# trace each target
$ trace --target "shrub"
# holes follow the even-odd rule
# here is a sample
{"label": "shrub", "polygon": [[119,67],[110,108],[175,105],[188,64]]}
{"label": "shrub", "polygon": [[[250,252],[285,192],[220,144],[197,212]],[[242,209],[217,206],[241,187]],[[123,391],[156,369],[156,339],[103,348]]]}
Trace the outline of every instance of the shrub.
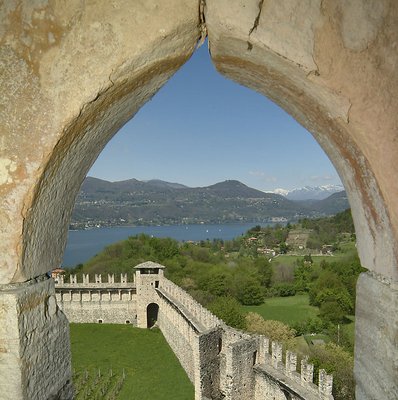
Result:
{"label": "shrub", "polygon": [[355,382],[353,372],[354,363],[353,358],[350,354],[341,347],[331,342],[323,346],[312,346],[311,351],[310,362],[314,364],[315,370],[315,376],[317,376],[320,368],[324,368],[329,373],[333,374],[334,381],[333,384],[333,395],[335,400],[355,400]]}
{"label": "shrub", "polygon": [[245,329],[246,325],[245,316],[241,310],[239,302],[235,299],[231,297],[219,297],[208,305],[208,309],[219,318],[223,320],[226,324],[232,327],[239,329]]}
{"label": "shrub", "polygon": [[260,315],[256,313],[250,312],[246,315],[246,329],[250,332],[261,334],[267,336],[269,339],[277,341],[284,342],[288,341],[294,338],[296,333],[294,329],[283,323],[279,321],[271,320],[266,320]]}
{"label": "shrub", "polygon": [[274,289],[277,296],[285,297],[289,296],[293,296],[296,294],[296,290],[293,284],[279,284],[274,286]]}

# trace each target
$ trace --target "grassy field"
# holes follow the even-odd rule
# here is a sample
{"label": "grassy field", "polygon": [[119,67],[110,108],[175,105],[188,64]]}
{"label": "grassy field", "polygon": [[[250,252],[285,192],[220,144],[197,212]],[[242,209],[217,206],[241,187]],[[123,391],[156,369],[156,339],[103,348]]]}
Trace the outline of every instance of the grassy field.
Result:
{"label": "grassy field", "polygon": [[355,242],[351,241],[343,242],[339,243],[340,250],[333,253],[333,255],[318,255],[309,249],[301,250],[302,255],[295,254],[297,255],[287,254],[282,254],[274,258],[273,262],[277,264],[280,263],[280,264],[293,265],[297,259],[302,259],[304,255],[311,254],[312,259],[315,264],[320,264],[321,261],[326,261],[330,263],[344,259],[348,257],[351,257],[358,252],[357,251],[355,246]]}
{"label": "grassy field", "polygon": [[[132,400],[136,399],[145,400],[192,400],[194,396],[194,389],[185,372],[159,330],[150,330],[135,328],[128,325],[93,324],[71,324],[72,363],[75,374],[75,385],[81,387],[81,394],[75,399],[105,399]],[[112,397],[116,391],[116,397]]]}
{"label": "grassy field", "polygon": [[276,297],[267,299],[264,303],[258,306],[241,306],[245,312],[256,312],[266,319],[277,320],[289,324],[315,317],[318,313],[318,307],[309,306],[308,295],[295,295],[297,296],[283,297]]}

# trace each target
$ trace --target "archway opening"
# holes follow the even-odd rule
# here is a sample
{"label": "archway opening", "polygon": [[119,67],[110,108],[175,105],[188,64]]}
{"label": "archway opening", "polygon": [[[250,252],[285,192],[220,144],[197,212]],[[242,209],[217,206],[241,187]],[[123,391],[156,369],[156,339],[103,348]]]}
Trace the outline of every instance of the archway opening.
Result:
{"label": "archway opening", "polygon": [[[148,183],[154,187],[163,187],[163,191],[154,192],[159,196],[176,189],[183,193],[182,198],[190,190],[185,179],[199,171],[207,181],[195,181],[189,186],[198,186],[218,180],[238,178],[246,183],[251,179],[250,188],[243,189],[252,192],[244,206],[252,204],[255,192],[260,203],[265,190],[271,190],[289,183],[288,189],[298,186],[337,184],[341,183],[333,167],[312,136],[276,105],[262,96],[224,80],[218,85],[213,73],[210,77],[210,85],[216,86],[208,105],[201,111],[210,118],[205,120],[201,115],[194,117],[204,100],[197,95],[201,85],[204,93],[210,94],[210,88],[200,81],[192,85],[185,84],[190,75],[199,76],[201,71],[209,62],[206,47],[201,47],[190,61],[199,63],[197,72],[188,69],[188,63],[169,85],[176,81],[185,89],[174,97],[164,89],[128,123],[112,141],[99,158],[99,162],[92,168],[92,174],[98,179],[88,179],[83,186],[83,192],[78,199],[80,207],[87,207],[93,214],[96,209],[106,208],[106,202],[114,210],[125,207],[129,200],[137,213],[132,220],[119,213],[109,224],[116,224],[122,219],[128,229],[129,224],[184,224],[183,220],[171,220],[171,202],[166,202],[166,214],[161,213],[162,203],[160,198],[146,198],[133,189],[134,185],[142,191]],[[227,291],[232,287],[246,305],[251,305],[241,292],[250,283],[246,276],[257,272],[246,263],[246,275],[236,273],[231,280],[233,285],[219,271],[215,271],[211,296],[223,296],[231,294]],[[266,261],[272,257],[272,249],[264,246],[253,247],[254,252],[248,256]],[[131,193],[119,191],[121,204],[116,204],[112,198],[112,185],[131,188]],[[138,247],[146,248],[151,239],[131,241],[131,247],[125,252],[138,251]],[[195,289],[196,280],[184,275],[183,289]],[[195,256],[203,263],[210,257],[206,248],[201,248]],[[220,191],[235,185],[234,190],[242,190],[244,185],[230,181],[223,187],[219,185]],[[273,193],[266,200],[273,204],[286,199]],[[121,246],[108,250],[109,257],[125,251]],[[151,208],[156,211],[156,220],[152,214],[150,220],[141,218]],[[180,210],[186,206],[176,194],[173,200]],[[101,227],[102,219],[98,216],[88,228]],[[97,185],[105,198],[95,198],[93,188]],[[278,265],[279,283],[285,283],[284,271]],[[146,202],[146,209],[132,202],[135,194],[140,202]],[[265,221],[252,219],[247,225],[247,229]],[[235,207],[234,213],[238,218],[224,221],[239,223],[239,208]],[[232,89],[237,87],[245,93],[242,100]],[[227,100],[235,95],[239,100],[232,107]],[[290,274],[293,279],[294,265],[287,265]],[[278,288],[282,297],[287,293],[286,288]],[[213,185],[205,186],[204,192],[214,190]],[[183,169],[186,175],[171,175]],[[229,270],[235,270],[234,261],[230,261]],[[282,214],[272,214],[276,219],[286,217]],[[96,230],[90,229],[83,233],[94,234]],[[344,195],[345,204],[340,211],[349,206]],[[196,94],[189,97],[184,90]],[[304,180],[300,182],[300,174],[306,175]],[[191,225],[185,222],[185,228],[191,229]],[[182,215],[190,217],[189,210]],[[205,129],[210,130],[205,134],[200,134]],[[195,203],[195,209],[199,209],[199,203]],[[147,327],[151,325],[147,315]],[[181,108],[180,115],[174,111]],[[163,180],[152,181],[155,177]],[[257,102],[253,101],[250,96],[255,97]],[[119,264],[127,265],[126,260]],[[239,114],[239,108],[245,109]],[[77,244],[82,246],[82,239]],[[278,170],[283,172],[276,176]],[[103,260],[97,259],[99,265]],[[184,128],[194,132],[186,132]],[[241,252],[239,247],[235,253]],[[218,120],[214,117],[221,115]],[[290,182],[286,178],[293,178]]]}
{"label": "archway opening", "polygon": [[159,310],[159,305],[155,303],[151,303],[147,306],[146,310],[147,322],[147,328],[149,328],[149,329],[155,326],[157,322],[158,318]]}

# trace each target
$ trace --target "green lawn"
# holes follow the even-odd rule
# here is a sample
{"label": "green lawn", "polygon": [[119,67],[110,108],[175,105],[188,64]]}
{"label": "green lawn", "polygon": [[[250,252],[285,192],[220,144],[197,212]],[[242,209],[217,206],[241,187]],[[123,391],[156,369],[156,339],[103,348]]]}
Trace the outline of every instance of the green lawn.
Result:
{"label": "green lawn", "polygon": [[[194,389],[185,372],[159,330],[150,330],[135,328],[128,325],[94,324],[71,324],[72,363],[75,374],[75,383],[84,389],[91,384],[93,389],[89,397],[82,395],[76,399],[112,399],[108,394],[99,393],[101,384],[109,388],[118,385],[118,379],[121,389],[117,397],[118,400],[132,400],[136,399],[145,400],[192,400],[194,396]],[[110,378],[110,369],[112,369],[113,378]],[[111,382],[101,382],[107,380]]]}
{"label": "green lawn", "polygon": [[297,296],[283,297],[277,297],[266,299],[264,303],[258,306],[241,306],[245,312],[255,312],[261,315],[265,319],[277,320],[287,324],[290,324],[310,318],[315,317],[318,313],[318,308],[309,305],[308,295],[295,295]]}

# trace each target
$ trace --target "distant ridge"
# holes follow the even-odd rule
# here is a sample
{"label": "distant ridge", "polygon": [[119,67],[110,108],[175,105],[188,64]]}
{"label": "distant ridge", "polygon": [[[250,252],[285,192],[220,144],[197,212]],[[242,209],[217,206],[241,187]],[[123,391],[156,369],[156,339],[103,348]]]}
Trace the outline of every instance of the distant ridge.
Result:
{"label": "distant ridge", "polygon": [[228,180],[203,188],[210,191],[215,194],[222,196],[226,198],[268,198],[267,194],[259,190],[251,188],[237,180]]}
{"label": "distant ridge", "polygon": [[186,185],[164,181],[157,179],[151,179],[153,180],[143,181],[146,183],[160,187],[165,188],[180,189],[184,188],[188,188]]}
{"label": "distant ridge", "polygon": [[298,201],[305,200],[321,200],[325,199],[331,195],[338,192],[344,191],[344,187],[341,185],[332,185],[328,184],[330,185],[326,185],[311,187],[313,186],[307,186],[290,190],[279,188],[269,192],[279,194],[285,197],[290,200]]}
{"label": "distant ridge", "polygon": [[211,223],[251,222],[255,224],[269,222],[275,220],[294,220],[304,217],[314,217],[333,214],[348,208],[348,203],[345,193],[320,201],[292,201],[285,197],[274,193],[267,193],[249,187],[238,180],[228,180],[204,187],[191,188],[181,184],[154,179],[147,181],[140,181],[135,179],[113,182],[91,177],[86,177],[77,198],[72,218],[72,228],[76,229],[103,226],[138,225],[149,225]]}

